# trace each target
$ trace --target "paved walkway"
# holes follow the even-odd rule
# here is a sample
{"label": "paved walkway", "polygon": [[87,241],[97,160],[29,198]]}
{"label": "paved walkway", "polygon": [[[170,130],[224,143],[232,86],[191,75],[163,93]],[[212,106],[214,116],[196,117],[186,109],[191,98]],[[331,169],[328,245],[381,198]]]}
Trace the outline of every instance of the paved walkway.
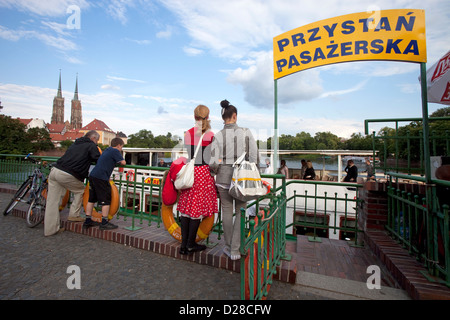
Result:
{"label": "paved walkway", "polygon": [[[11,215],[6,216],[0,215],[0,299],[97,299],[104,300],[117,299],[158,300],[189,299],[236,300],[240,299],[240,274],[235,272],[136,248],[73,232],[67,231],[51,237],[43,237],[43,224],[31,229],[26,227],[25,221],[21,218]],[[408,299],[407,295],[401,290],[385,287],[380,290],[369,290],[364,282],[325,275],[299,269],[295,285],[275,280],[269,292],[268,300],[308,300],[341,299]],[[68,269],[72,265],[79,266],[81,289],[68,289],[67,282],[74,275]],[[11,198],[11,194],[0,192],[0,213]]]}

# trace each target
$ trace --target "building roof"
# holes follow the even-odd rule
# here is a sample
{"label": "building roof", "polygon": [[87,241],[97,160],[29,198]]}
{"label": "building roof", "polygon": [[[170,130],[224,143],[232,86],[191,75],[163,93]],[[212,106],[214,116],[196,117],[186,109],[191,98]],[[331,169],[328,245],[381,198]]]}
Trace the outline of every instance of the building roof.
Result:
{"label": "building roof", "polygon": [[85,135],[84,134],[80,132],[76,131],[69,131],[62,135],[59,133],[50,133],[50,137],[53,143],[58,142],[59,142],[67,140],[75,141],[76,139],[81,137]]}
{"label": "building roof", "polygon": [[90,130],[103,131],[107,132],[116,133],[108,127],[103,121],[96,119],[95,119],[85,126],[80,129],[83,130]]}
{"label": "building roof", "polygon": [[27,125],[34,119],[25,119],[17,118],[17,120],[18,120],[25,125]]}
{"label": "building roof", "polygon": [[50,133],[59,133],[63,132],[63,131],[66,126],[66,124],[47,124],[47,127]]}
{"label": "building roof", "polygon": [[75,140],[79,138],[84,136],[84,133],[77,131],[68,131],[62,136],[66,139],[64,140],[68,140],[69,139],[74,141]]}

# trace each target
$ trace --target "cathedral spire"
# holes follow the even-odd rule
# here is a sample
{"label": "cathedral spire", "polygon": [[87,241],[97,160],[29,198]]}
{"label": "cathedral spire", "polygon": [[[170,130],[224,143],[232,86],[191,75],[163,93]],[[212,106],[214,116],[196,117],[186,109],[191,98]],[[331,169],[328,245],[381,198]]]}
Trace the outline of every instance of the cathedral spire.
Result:
{"label": "cathedral spire", "polygon": [[61,82],[61,70],[60,68],[59,83],[57,95],[58,98],[62,98]]}
{"label": "cathedral spire", "polygon": [[77,101],[78,99],[78,72],[76,78],[76,83],[74,96],[73,100]]}

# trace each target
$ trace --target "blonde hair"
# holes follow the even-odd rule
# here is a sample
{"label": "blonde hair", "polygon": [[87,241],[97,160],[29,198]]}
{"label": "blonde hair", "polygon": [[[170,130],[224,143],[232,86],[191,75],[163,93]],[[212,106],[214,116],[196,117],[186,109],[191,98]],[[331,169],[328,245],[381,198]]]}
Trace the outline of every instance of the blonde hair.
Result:
{"label": "blonde hair", "polygon": [[210,112],[208,107],[204,105],[199,105],[195,108],[194,112],[194,116],[196,121],[201,121],[201,125],[202,133],[204,133],[208,130],[211,129],[209,117],[209,112]]}

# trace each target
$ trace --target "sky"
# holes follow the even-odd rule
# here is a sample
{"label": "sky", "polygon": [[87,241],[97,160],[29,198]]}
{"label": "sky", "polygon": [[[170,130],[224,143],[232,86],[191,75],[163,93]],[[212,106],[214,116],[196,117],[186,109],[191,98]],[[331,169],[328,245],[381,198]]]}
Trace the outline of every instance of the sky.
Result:
{"label": "sky", "polygon": [[[103,121],[114,131],[123,131],[127,136],[143,129],[149,130],[155,135],[181,135],[194,125],[193,111],[198,104],[209,106],[212,131],[217,132],[223,128],[220,101],[226,99],[238,109],[238,125],[251,129],[256,139],[264,140],[273,135],[274,115],[273,38],[285,32],[320,20],[358,12],[393,9],[424,9],[426,18],[427,66],[431,66],[450,50],[450,0],[384,0],[380,1],[322,0],[313,1],[301,0],[152,0],[101,0],[97,1],[77,0],[0,0],[0,98],[3,108],[0,112],[14,118],[40,118],[49,123],[51,119],[53,99],[57,93],[60,71],[65,105],[65,119],[70,120],[70,105],[74,95],[76,76],[85,126],[95,118]],[[314,136],[316,132],[329,132],[348,139],[353,133],[364,132],[364,119],[422,117],[422,110],[419,78],[420,64],[388,61],[370,61],[335,64],[303,71],[278,80],[278,134],[292,135],[304,131]],[[445,105],[431,103],[427,106],[430,114]],[[391,123],[371,125],[370,131],[376,130]]]}

